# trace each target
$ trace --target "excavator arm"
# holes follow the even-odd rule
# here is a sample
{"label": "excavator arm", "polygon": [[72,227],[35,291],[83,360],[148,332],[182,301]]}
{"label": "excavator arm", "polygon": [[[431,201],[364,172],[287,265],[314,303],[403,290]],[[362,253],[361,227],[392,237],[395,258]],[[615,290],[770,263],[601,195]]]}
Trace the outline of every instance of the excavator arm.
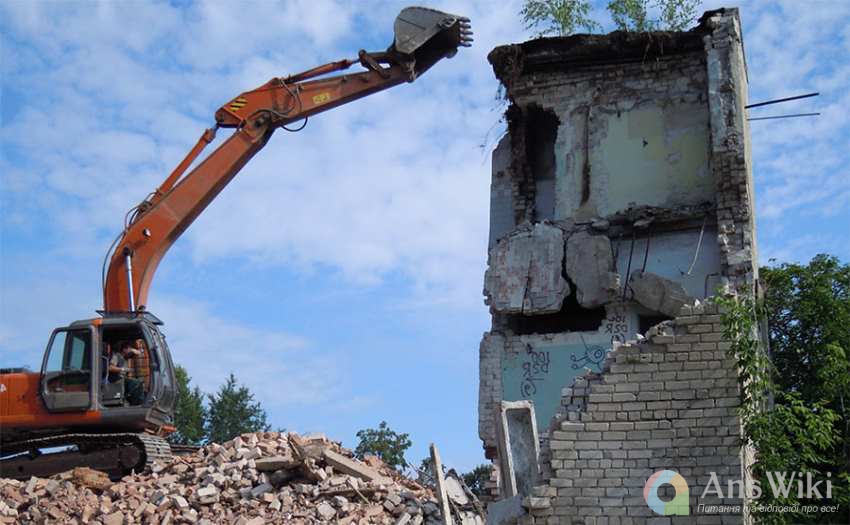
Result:
{"label": "excavator arm", "polygon": [[[459,46],[469,47],[472,38],[468,19],[421,7],[405,8],[395,20],[395,40],[387,52],[371,53],[361,50],[356,60],[343,60],[326,64],[285,78],[274,78],[260,87],[243,93],[222,106],[215,114],[216,126],[203,133],[197,144],[158,188],[128,214],[124,229],[107,254],[109,261],[104,278],[104,311],[108,313],[130,312],[144,309],[157,266],[170,247],[254,155],[262,149],[276,129],[298,124],[311,116],[405,82],[411,82],[442,58],[454,56]],[[207,145],[212,142],[219,127],[236,130],[188,174],[184,173]],[[324,77],[332,73],[345,70],[358,63],[367,69],[363,72]]]}

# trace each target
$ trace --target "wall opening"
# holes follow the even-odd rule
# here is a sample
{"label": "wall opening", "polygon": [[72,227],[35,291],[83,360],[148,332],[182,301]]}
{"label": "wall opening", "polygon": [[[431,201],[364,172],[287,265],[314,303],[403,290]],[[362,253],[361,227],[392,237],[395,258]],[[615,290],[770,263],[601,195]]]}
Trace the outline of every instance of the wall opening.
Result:
{"label": "wall opening", "polygon": [[640,334],[645,334],[651,327],[656,325],[664,321],[670,320],[673,318],[659,314],[655,315],[638,315],[638,329]]}
{"label": "wall opening", "polygon": [[546,334],[569,332],[577,332],[598,331],[606,317],[606,311],[604,307],[589,309],[581,307],[576,300],[574,292],[564,301],[561,311],[555,313],[529,316],[521,314],[510,314],[505,316],[506,326],[517,335]]}
{"label": "wall opening", "polygon": [[553,220],[555,208],[555,143],[557,136],[559,121],[555,113],[550,110],[544,110],[539,106],[532,104],[526,110],[526,116],[524,120],[525,131],[526,160],[535,184],[534,221]]}

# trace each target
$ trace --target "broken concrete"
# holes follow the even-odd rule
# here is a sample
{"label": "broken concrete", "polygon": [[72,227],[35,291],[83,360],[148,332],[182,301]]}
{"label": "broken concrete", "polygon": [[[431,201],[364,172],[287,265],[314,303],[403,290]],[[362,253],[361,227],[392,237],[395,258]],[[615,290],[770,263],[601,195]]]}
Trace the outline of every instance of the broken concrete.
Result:
{"label": "broken concrete", "polygon": [[[227,443],[207,445],[191,455],[178,457],[169,462],[157,462],[149,473],[127,476],[116,482],[110,482],[106,475],[89,469],[77,469],[46,479],[32,478],[26,482],[0,478],[0,524],[37,523],[69,523],[160,524],[189,523],[201,525],[286,523],[391,524],[401,521],[410,525],[438,525],[443,521],[433,491],[401,475],[377,458],[368,458],[369,466],[352,458],[351,453],[323,436],[299,436],[293,433],[261,432],[241,436]],[[260,456],[248,460],[238,456],[253,456],[257,450]],[[268,471],[273,466],[279,466],[282,470]]]}
{"label": "broken concrete", "polygon": [[527,511],[522,504],[522,496],[518,495],[490,503],[487,508],[487,516],[486,525],[513,525],[517,523],[519,519],[526,515]]}
{"label": "broken concrete", "polygon": [[446,488],[446,483],[443,472],[443,465],[436,445],[432,443],[430,446],[431,463],[435,482],[437,500],[440,507],[443,525],[453,525],[453,521],[451,515],[448,496]]}
{"label": "broken concrete", "polygon": [[659,276],[650,272],[637,271],[631,274],[629,281],[629,287],[633,295],[633,299],[649,309],[662,313],[670,317],[676,316],[684,305],[693,304],[694,299],[689,297],[683,286],[679,283]]}
{"label": "broken concrete", "polygon": [[603,235],[592,235],[583,230],[569,236],[566,244],[565,269],[567,275],[575,285],[577,302],[584,308],[595,308],[603,305],[615,298],[619,288],[619,275],[613,271],[614,267],[612,247],[609,238]]}
{"label": "broken concrete", "polygon": [[533,403],[528,401],[502,401],[501,408],[499,454],[501,461],[501,470],[503,485],[503,493],[508,498],[516,495],[525,496],[530,494],[539,477],[539,446],[536,420]]}
{"label": "broken concrete", "polygon": [[370,481],[378,483],[389,483],[391,480],[369,467],[346,457],[329,449],[324,449],[323,454],[325,462],[336,470],[345,474],[357,477],[366,481]]}
{"label": "broken concrete", "polygon": [[462,525],[484,525],[483,514],[483,508],[479,500],[469,489],[454,469],[450,469],[447,473],[444,479],[446,494],[457,517],[457,521]]}
{"label": "broken concrete", "polygon": [[526,229],[521,229],[502,240],[490,251],[490,266],[485,275],[485,293],[488,298],[487,302],[495,312],[526,315],[556,312],[561,309],[564,299],[570,292],[569,285],[563,276],[564,242],[563,232],[560,228],[544,223],[538,223]]}
{"label": "broken concrete", "polygon": [[[637,340],[656,340],[656,344],[693,345],[690,357],[722,361],[723,341],[718,339],[715,319],[694,333],[667,333],[686,324],[673,322],[679,313],[716,292],[752,294],[757,277],[752,177],[746,114],[746,71],[737,10],[723,9],[706,13],[691,31],[545,38],[497,48],[488,56],[506,91],[508,133],[494,153],[489,264],[484,287],[492,317],[492,329],[483,337],[480,352],[479,431],[488,458],[495,461],[502,496],[511,494],[504,447],[499,447],[500,401],[533,400],[543,441],[541,479],[553,482],[535,486],[523,501],[533,515],[522,523],[545,523],[571,516],[570,522],[620,521],[620,516],[643,516],[646,506],[629,489],[640,484],[632,469],[660,457],[658,467],[675,464],[676,458],[641,455],[645,445],[679,440],[662,421],[684,412],[700,422],[695,407],[705,403],[707,388],[696,387],[694,395],[678,390],[684,380],[732,390],[716,365],[695,379],[693,369],[679,370],[675,355],[665,364],[628,352],[637,378],[643,377],[651,389],[632,400],[632,391],[619,391],[619,361],[608,371],[601,369],[613,350]],[[561,231],[565,241],[561,274],[568,286],[556,288],[554,254],[531,241],[538,224]],[[598,461],[637,461],[621,478],[594,485]],[[587,444],[620,436],[626,423],[635,425],[628,447],[595,450]],[[725,443],[702,461],[733,465],[739,458],[740,446]],[[589,428],[582,442],[565,451],[570,435],[569,424],[586,422]],[[719,423],[716,435],[733,436],[740,432],[733,418]],[[610,375],[617,377],[586,400],[583,391]],[[581,412],[608,394],[615,396],[603,411]],[[529,301],[529,278],[544,283]],[[552,425],[565,410],[579,419]],[[707,423],[718,423],[713,415],[705,415]],[[571,386],[575,395],[561,396]],[[681,431],[700,426],[693,421]]]}

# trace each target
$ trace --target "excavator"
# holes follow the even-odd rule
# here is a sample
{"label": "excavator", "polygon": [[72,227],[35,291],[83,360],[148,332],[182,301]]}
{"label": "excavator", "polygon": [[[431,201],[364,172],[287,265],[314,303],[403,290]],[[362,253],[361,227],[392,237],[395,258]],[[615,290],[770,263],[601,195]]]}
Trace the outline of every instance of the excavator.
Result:
{"label": "excavator", "polygon": [[[21,479],[49,475],[82,466],[104,471],[117,478],[131,472],[142,472],[155,461],[173,454],[166,437],[174,431],[174,413],[177,392],[173,363],[160,320],[147,309],[147,297],[158,265],[170,247],[246,164],[265,146],[276,129],[301,130],[309,117],[400,84],[413,81],[440,60],[454,56],[459,48],[472,45],[470,19],[422,7],[403,8],[394,23],[394,40],[385,52],[359,51],[357,58],[327,63],[293,75],[273,78],[258,88],[242,93],[216,110],[214,127],[204,131],[201,138],[163,182],[125,215],[123,228],[106,254],[102,273],[103,307],[95,318],[76,321],[52,332],[38,373],[18,368],[0,369],[0,477]],[[131,342],[148,370],[140,382],[142,395],[132,403],[127,367],[113,374],[110,356]],[[235,130],[211,153],[186,173],[220,128]],[[365,70],[338,74],[357,64]]]}

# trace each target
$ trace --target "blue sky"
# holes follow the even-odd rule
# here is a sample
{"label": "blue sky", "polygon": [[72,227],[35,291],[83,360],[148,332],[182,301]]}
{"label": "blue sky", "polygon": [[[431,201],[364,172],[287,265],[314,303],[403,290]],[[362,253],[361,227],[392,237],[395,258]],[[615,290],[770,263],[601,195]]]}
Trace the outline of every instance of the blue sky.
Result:
{"label": "blue sky", "polygon": [[[173,354],[204,390],[213,391],[231,370],[258,395],[275,427],[324,432],[353,448],[356,430],[387,420],[392,428],[410,433],[414,443],[407,460],[418,463],[430,442],[438,443],[446,463],[464,470],[484,460],[477,434],[477,345],[490,320],[480,294],[485,267],[491,150],[503,130],[497,86],[485,56],[493,46],[529,38],[518,17],[519,2],[466,2],[433,5],[472,18],[476,44],[430,70],[419,80],[316,117],[297,135],[280,131],[185,234],[163,261],[150,295],[149,308],[163,319]],[[101,303],[99,278],[102,258],[126,211],[160,182],[194,143],[221,103],[272,78],[357,54],[357,49],[382,50],[391,42],[393,20],[404,2],[140,2],[84,3],[1,0],[0,9],[1,80],[0,237],[0,350],[3,365],[37,365],[51,328],[92,316]],[[760,260],[803,261],[822,251],[850,260],[850,152],[850,61],[850,2],[741,3],[752,102],[818,90],[820,97],[758,110],[759,115],[821,110],[819,118],[752,122]]]}

